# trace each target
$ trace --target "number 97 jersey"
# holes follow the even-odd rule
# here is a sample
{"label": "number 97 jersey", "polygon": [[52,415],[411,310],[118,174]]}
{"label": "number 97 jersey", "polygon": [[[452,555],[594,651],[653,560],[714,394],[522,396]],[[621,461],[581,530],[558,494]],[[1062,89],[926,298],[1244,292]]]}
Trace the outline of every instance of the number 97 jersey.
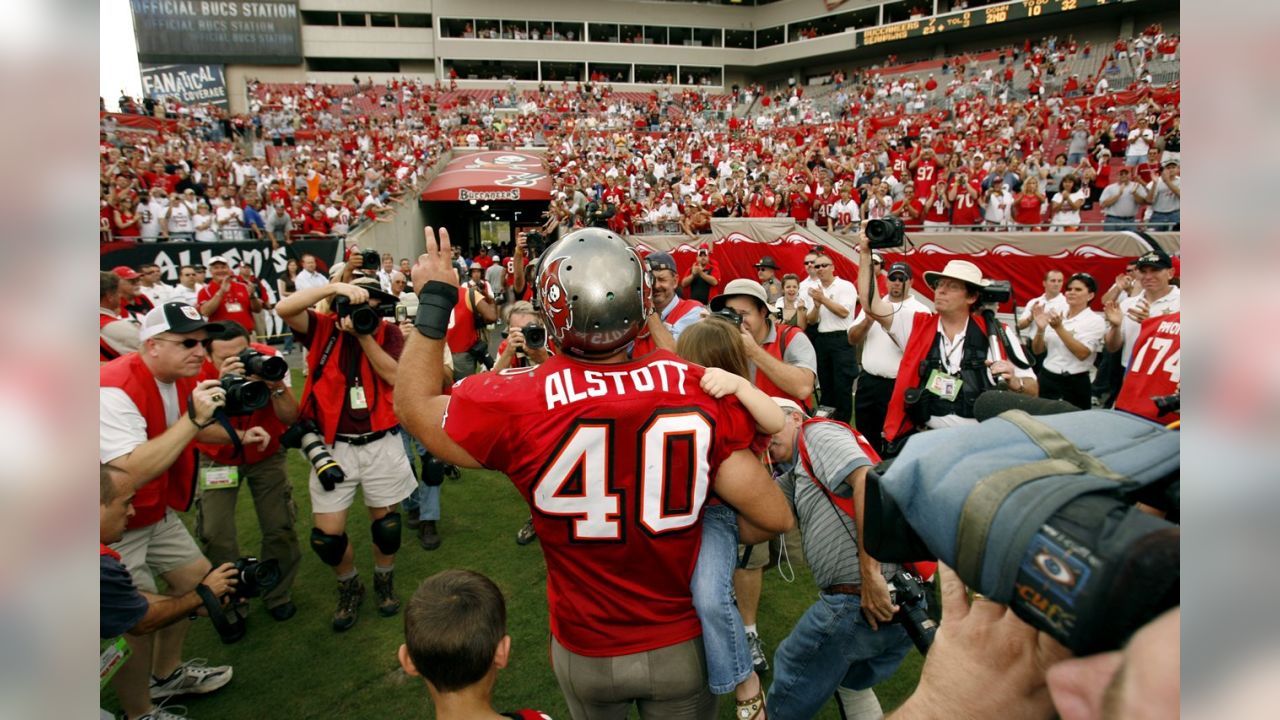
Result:
{"label": "number 97 jersey", "polygon": [[701,635],[690,592],[690,582],[700,545],[702,510],[721,462],[733,451],[749,448],[755,436],[754,422],[734,397],[715,400],[698,387],[704,368],[659,350],[639,360],[610,365],[586,364],[559,354],[540,367],[472,376],[455,385],[444,425],[447,434],[486,467],[506,473],[529,504],[548,568],[548,599],[552,634],[568,650],[584,656],[616,656],[667,647]]}

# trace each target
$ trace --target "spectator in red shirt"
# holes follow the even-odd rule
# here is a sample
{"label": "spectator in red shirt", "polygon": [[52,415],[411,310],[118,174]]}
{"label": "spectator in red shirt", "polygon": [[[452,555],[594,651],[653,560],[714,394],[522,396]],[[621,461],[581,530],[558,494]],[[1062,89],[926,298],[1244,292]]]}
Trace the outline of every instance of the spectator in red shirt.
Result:
{"label": "spectator in red shirt", "polygon": [[197,295],[200,312],[212,322],[236,322],[252,334],[255,330],[254,315],[263,309],[262,300],[240,280],[232,276],[229,261],[223,256],[214,256],[208,263],[211,280]]}
{"label": "spectator in red shirt", "polygon": [[903,187],[903,199],[894,203],[891,212],[903,220],[905,231],[918,231],[922,229],[923,225],[924,207],[922,201],[916,197],[914,186],[906,183]]}
{"label": "spectator in red shirt", "polygon": [[1020,229],[1026,229],[1030,227],[1036,231],[1044,229],[1039,227],[1031,227],[1041,225],[1043,221],[1043,213],[1047,203],[1046,196],[1040,189],[1039,177],[1031,176],[1024,181],[1020,192],[1015,194],[1013,221]]}
{"label": "spectator in red shirt", "polygon": [[302,233],[309,235],[326,235],[330,234],[331,224],[322,209],[317,207],[313,211],[302,223]]}

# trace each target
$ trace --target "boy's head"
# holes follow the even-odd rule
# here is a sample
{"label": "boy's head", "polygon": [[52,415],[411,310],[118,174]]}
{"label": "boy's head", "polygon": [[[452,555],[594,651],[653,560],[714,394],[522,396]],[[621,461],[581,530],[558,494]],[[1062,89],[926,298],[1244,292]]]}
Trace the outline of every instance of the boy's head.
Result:
{"label": "boy's head", "polygon": [[435,574],[422,582],[409,602],[405,612],[405,643],[399,649],[399,659],[406,674],[424,677],[437,692],[448,693],[460,691],[481,681],[494,669],[502,669],[507,665],[511,639],[506,633],[506,607],[501,591],[488,577],[472,571],[453,569]]}

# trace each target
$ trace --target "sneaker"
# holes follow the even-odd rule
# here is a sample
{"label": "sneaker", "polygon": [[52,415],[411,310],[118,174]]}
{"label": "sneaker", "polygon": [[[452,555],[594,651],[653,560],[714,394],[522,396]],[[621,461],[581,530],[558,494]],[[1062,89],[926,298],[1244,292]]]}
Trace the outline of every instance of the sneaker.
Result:
{"label": "sneaker", "polygon": [[751,654],[754,668],[757,675],[762,675],[770,668],[764,651],[762,642],[757,634],[749,632],[745,634]]}
{"label": "sneaker", "polygon": [[233,671],[231,666],[223,666],[209,667],[205,659],[190,659],[181,665],[167,678],[162,679],[152,678],[150,686],[150,698],[154,701],[181,695],[194,695],[210,693],[224,686],[232,679]]}
{"label": "sneaker", "polygon": [[358,576],[344,582],[340,581],[338,585],[338,604],[332,619],[332,627],[334,631],[341,632],[350,629],[356,622],[358,618],[358,609],[363,600],[365,592]]}
{"label": "sneaker", "polygon": [[378,613],[385,618],[395,615],[400,610],[400,602],[394,593],[394,571],[385,573],[379,573],[375,572],[374,577],[375,592],[378,600]]}
{"label": "sneaker", "polygon": [[531,517],[517,533],[516,538],[517,544],[522,546],[530,544],[537,539],[537,535]]}
{"label": "sneaker", "polygon": [[139,717],[137,720],[188,720],[186,713],[187,711],[186,706],[179,706],[162,707],[158,706],[152,709],[149,713]]}
{"label": "sneaker", "polygon": [[437,527],[437,521],[422,521],[418,531],[419,543],[424,550],[431,551],[439,548],[442,543]]}

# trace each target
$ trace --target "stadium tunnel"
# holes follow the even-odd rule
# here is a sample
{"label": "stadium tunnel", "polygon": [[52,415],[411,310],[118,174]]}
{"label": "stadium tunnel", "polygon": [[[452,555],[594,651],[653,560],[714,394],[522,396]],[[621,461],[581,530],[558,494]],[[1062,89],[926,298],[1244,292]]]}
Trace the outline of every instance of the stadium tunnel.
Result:
{"label": "stadium tunnel", "polygon": [[551,198],[552,182],[544,156],[539,153],[520,150],[480,151],[455,150],[455,155],[419,196],[427,226],[447,228],[453,243],[463,248],[465,254],[473,256],[484,242],[498,245],[513,244],[517,230],[535,228],[541,225]]}

